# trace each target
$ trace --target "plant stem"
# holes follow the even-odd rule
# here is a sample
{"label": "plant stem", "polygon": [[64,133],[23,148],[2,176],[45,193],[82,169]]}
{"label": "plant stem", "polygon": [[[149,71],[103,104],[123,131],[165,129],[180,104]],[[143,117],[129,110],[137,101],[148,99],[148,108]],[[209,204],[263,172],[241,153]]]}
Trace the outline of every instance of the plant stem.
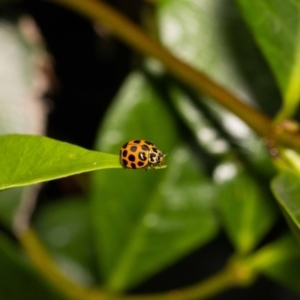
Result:
{"label": "plant stem", "polygon": [[227,108],[234,113],[238,115],[256,131],[263,135],[270,124],[269,120],[257,111],[246,105],[240,101],[233,95],[218,85],[203,73],[195,69],[184,63],[173,55],[165,48],[157,42],[119,13],[100,1],[88,0],[83,1],[79,0],[51,0],[67,6],[85,15],[90,19],[101,23],[111,30],[111,32],[130,45],[144,54],[148,56],[156,58],[162,62],[166,68],[184,82],[197,90],[210,96],[217,100],[220,104]]}
{"label": "plant stem", "polygon": [[[249,272],[240,272],[241,268],[236,268],[235,263],[230,264],[225,268],[211,277],[199,283],[189,287],[171,291],[157,294],[149,295],[145,295],[137,296],[139,295],[128,296],[121,298],[124,300],[197,300],[201,300],[210,298],[224,291],[236,286],[243,286],[247,284],[252,276]],[[245,277],[244,274],[248,274]]]}
{"label": "plant stem", "polygon": [[[239,117],[253,129],[256,133],[262,137],[267,137],[272,130],[273,124],[269,118],[254,108],[246,104],[241,100],[221,86],[216,83],[203,73],[195,69],[182,61],[173,55],[165,48],[160,44],[149,36],[138,27],[127,19],[122,15],[101,1],[89,0],[47,0],[66,6],[84,15],[91,20],[102,24],[110,30],[114,34],[122,40],[145,55],[151,57],[158,59],[173,75],[194,89],[211,97],[221,105],[226,108]],[[300,150],[300,135],[291,134],[288,132],[279,132],[274,137],[275,142],[280,145]]]}
{"label": "plant stem", "polygon": [[166,292],[147,295],[129,295],[115,294],[103,290],[85,287],[72,281],[62,274],[53,260],[41,243],[34,230],[30,229],[26,232],[19,236],[19,240],[34,266],[52,283],[54,287],[70,299],[75,300],[182,300],[207,299],[224,291],[235,286],[243,286],[249,283],[253,278],[253,274],[250,269],[243,264],[243,261],[232,259],[228,265],[222,270],[209,278],[199,283],[189,287]]}

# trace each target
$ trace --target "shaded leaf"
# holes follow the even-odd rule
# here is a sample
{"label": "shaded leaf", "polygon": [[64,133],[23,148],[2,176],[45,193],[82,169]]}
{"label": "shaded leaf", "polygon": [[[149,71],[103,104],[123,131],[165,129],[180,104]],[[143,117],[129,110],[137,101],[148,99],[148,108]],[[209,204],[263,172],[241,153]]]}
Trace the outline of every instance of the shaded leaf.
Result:
{"label": "shaded leaf", "polygon": [[0,286],[0,298],[4,300],[19,299],[36,299],[55,300],[66,299],[58,293],[41,278],[41,276],[31,269],[31,268],[24,260],[22,253],[8,240],[2,235],[0,235],[0,279],[1,277]]}
{"label": "shaded leaf", "polygon": [[99,133],[98,146],[108,151],[117,152],[122,144],[128,139],[139,138],[151,140],[161,151],[169,153],[166,159],[167,168],[163,170],[147,172],[143,170],[111,170],[104,175],[99,172],[93,173],[92,198],[92,214],[96,232],[96,238],[98,253],[100,258],[99,267],[102,273],[106,286],[113,290],[122,290],[130,288],[179,259],[179,258],[213,238],[217,230],[217,225],[212,208],[213,193],[211,184],[201,169],[201,165],[195,164],[192,153],[184,146],[175,147],[180,141],[176,125],[163,101],[147,82],[140,73],[134,73],[126,82],[116,99]]}
{"label": "shaded leaf", "polygon": [[300,192],[300,177],[298,173],[294,171],[290,170],[283,170],[274,178],[271,184],[272,190],[277,199],[277,200],[286,213],[291,219],[297,227],[299,232],[300,226],[300,196],[299,198]]}
{"label": "shaded leaf", "polygon": [[[160,1],[158,6],[161,38],[163,43],[173,52],[181,58],[207,74],[219,83],[236,94],[259,105],[271,106],[265,102],[270,99],[262,100],[262,95],[272,93],[272,105],[274,109],[274,99],[279,100],[278,95],[274,97],[275,85],[247,29],[235,6],[227,1],[216,1],[202,0],[198,1],[186,0],[180,1],[166,0]],[[219,197],[217,202],[224,224],[225,229],[237,251],[243,253],[250,251],[258,244],[273,224],[276,214],[276,209],[272,204],[266,192],[259,185],[253,175],[238,171],[236,164],[237,159],[241,165],[246,161],[248,167],[250,163],[259,175],[267,182],[268,177],[273,170],[268,154],[261,142],[246,125],[235,116],[208,101],[204,101],[204,109],[200,110],[198,105],[190,105],[183,94],[177,105],[196,138],[210,154],[214,154],[216,168],[215,173],[216,178],[219,172],[233,168],[236,172],[220,184],[218,193]],[[203,101],[203,97],[194,98],[193,103]],[[218,151],[224,155],[217,158]]]}
{"label": "shaded leaf", "polygon": [[249,261],[252,267],[261,272],[265,275],[281,283],[290,288],[300,294],[299,278],[300,262],[300,250],[299,246],[292,235],[286,235],[275,241],[271,243],[257,251],[254,255],[252,255]]}
{"label": "shaded leaf", "polygon": [[276,78],[282,94],[284,102],[283,107],[278,118],[282,119],[291,117],[297,108],[300,98],[300,25],[300,3],[296,0],[288,0],[283,2],[279,0],[270,1],[266,0],[257,0],[253,1],[241,0],[236,0],[252,31],[254,36],[271,67]]}
{"label": "shaded leaf", "polygon": [[244,171],[239,169],[233,164],[219,165],[215,173],[216,179],[220,182],[219,189],[218,206],[220,210],[224,227],[231,241],[235,247],[237,252],[244,254],[254,249],[274,223],[277,211],[271,200],[267,194],[260,185],[251,178],[251,176]]}
{"label": "shaded leaf", "polygon": [[0,221],[3,226],[4,224],[6,228],[10,228],[19,204],[23,194],[24,194],[24,189],[20,188],[11,188],[13,189],[4,190],[0,191]]}

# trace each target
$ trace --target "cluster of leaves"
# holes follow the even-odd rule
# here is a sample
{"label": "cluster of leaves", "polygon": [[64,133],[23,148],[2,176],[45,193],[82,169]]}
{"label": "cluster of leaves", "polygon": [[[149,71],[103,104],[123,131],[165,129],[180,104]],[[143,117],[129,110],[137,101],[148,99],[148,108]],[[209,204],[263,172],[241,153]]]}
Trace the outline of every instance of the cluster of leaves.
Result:
{"label": "cluster of leaves", "polygon": [[[291,233],[285,232],[270,243],[258,247],[275,223],[280,212],[275,197],[297,236],[299,229],[299,196],[300,182],[297,154],[281,149],[284,170],[274,179],[277,172],[261,140],[237,117],[219,106],[209,97],[199,95],[186,86],[167,75],[157,61],[145,60],[143,67],[129,75],[103,120],[96,138],[95,152],[44,137],[12,134],[0,136],[0,190],[0,219],[3,225],[10,230],[25,196],[31,188],[13,188],[89,171],[104,169],[90,174],[91,184],[87,195],[64,199],[39,211],[34,225],[41,239],[55,260],[58,268],[81,286],[93,286],[100,283],[109,291],[121,293],[136,286],[193,251],[213,241],[221,230],[226,233],[235,251],[232,261],[249,275],[235,278],[237,283],[242,285],[255,275],[264,274],[300,293],[299,285],[300,251]],[[294,116],[300,93],[300,38],[299,27],[300,5],[299,1],[236,0],[236,5],[226,0],[164,0],[156,3],[157,23],[161,42],[182,60],[201,70],[233,93],[247,99],[247,103],[257,106],[266,114],[272,115],[276,112],[278,121]],[[24,262],[18,248],[0,235],[0,264],[8,268],[0,268],[0,297],[13,299],[24,298],[31,299],[60,297]],[[164,152],[168,152],[167,160],[168,168],[156,172],[122,171],[116,154],[123,142],[135,138],[145,138],[152,141]],[[0,98],[6,110],[0,110],[0,133],[33,133],[22,126],[15,126],[22,118],[9,120],[11,101]],[[12,277],[26,284],[20,295],[11,285]],[[20,243],[26,245],[26,231],[21,233]],[[35,247],[24,247],[31,252],[29,256],[34,256]],[[231,287],[233,283],[223,286],[220,290]],[[181,299],[190,299],[188,293]],[[268,187],[272,179],[272,192]]]}

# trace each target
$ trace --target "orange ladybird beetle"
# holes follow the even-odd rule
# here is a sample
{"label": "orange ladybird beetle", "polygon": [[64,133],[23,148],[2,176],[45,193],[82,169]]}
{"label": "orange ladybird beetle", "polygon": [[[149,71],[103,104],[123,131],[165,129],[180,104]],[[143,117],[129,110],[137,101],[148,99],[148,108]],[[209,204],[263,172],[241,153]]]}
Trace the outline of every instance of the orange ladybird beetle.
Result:
{"label": "orange ladybird beetle", "polygon": [[164,162],[164,158],[167,154],[163,154],[160,150],[159,151],[153,143],[145,140],[131,140],[124,144],[120,150],[120,161],[124,168],[135,169],[139,169],[144,168],[147,170],[149,166],[153,169],[156,164],[160,166]]}

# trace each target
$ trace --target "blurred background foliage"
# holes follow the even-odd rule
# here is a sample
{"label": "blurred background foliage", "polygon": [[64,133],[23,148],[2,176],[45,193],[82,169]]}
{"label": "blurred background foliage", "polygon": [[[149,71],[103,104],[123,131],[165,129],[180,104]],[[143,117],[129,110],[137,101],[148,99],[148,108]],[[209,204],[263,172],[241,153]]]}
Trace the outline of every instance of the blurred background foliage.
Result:
{"label": "blurred background foliage", "polygon": [[[120,41],[106,28],[65,7],[47,1],[7,0],[0,3],[0,134],[19,133],[42,134],[87,148],[117,154],[121,145],[131,139],[148,139],[167,155],[167,169],[155,171],[111,169],[84,174],[49,182],[42,185],[0,191],[0,298],[5,300],[24,299],[98,299],[121,299],[126,291],[128,299],[144,299],[148,293],[155,299],[164,299],[169,291],[174,289],[182,292],[178,299],[283,299],[299,299],[300,251],[290,228],[297,234],[299,225],[298,206],[299,173],[287,169],[274,180],[270,190],[270,182],[276,173],[276,169],[262,140],[240,119],[214,102],[209,96],[201,95],[169,74],[158,61],[141,55],[133,48]],[[299,77],[298,70],[300,2],[296,0],[280,1],[179,0],[139,1],[108,1],[113,7],[157,39],[183,61],[200,70],[233,93],[271,118],[283,119],[297,114]],[[44,246],[58,269],[75,287],[56,283],[46,262],[43,272],[37,265],[40,253],[20,236],[19,230],[31,217],[30,224],[37,233],[39,243]],[[77,293],[76,287],[83,287],[83,294]],[[93,292],[100,285],[107,294],[101,290]]]}

